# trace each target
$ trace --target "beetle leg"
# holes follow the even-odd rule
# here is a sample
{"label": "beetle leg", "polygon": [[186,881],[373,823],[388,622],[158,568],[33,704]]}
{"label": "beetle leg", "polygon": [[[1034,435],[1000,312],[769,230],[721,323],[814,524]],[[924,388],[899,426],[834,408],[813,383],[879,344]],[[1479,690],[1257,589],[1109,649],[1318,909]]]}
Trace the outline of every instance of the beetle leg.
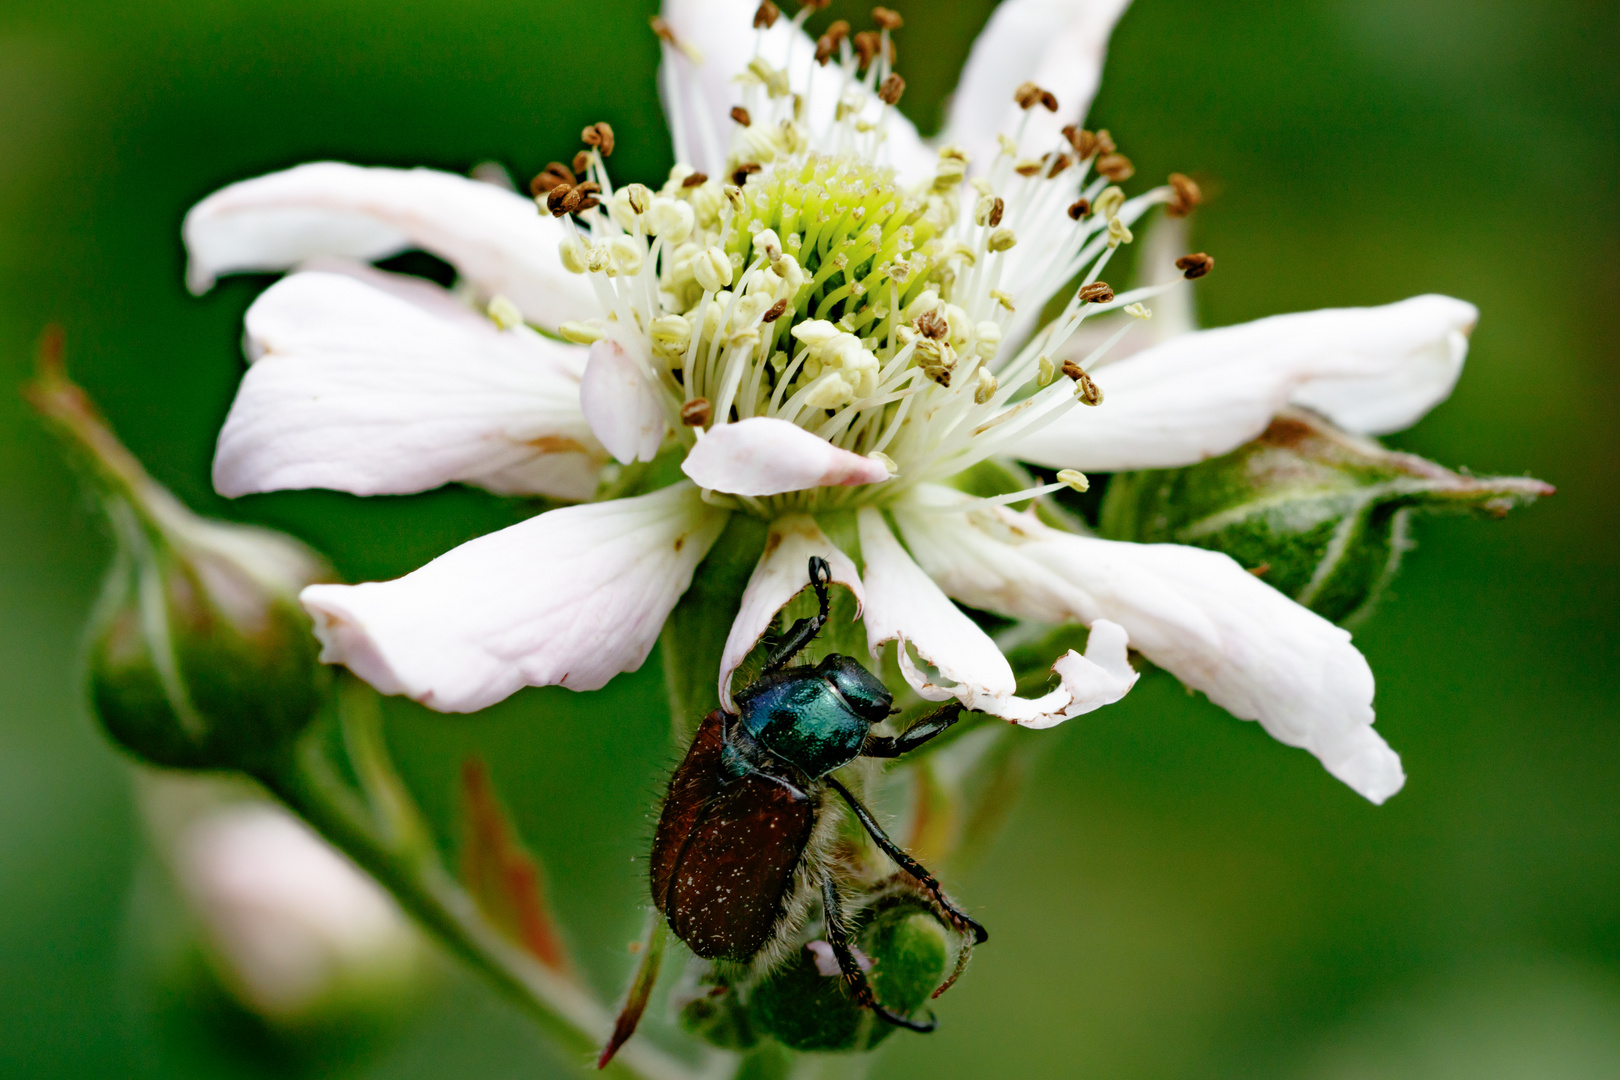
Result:
{"label": "beetle leg", "polygon": [[822,556],[811,556],[808,563],[809,579],[817,598],[819,610],[815,616],[797,620],[774,650],[767,656],[761,675],[767,675],[782,669],[819,634],[829,616],[830,610],[830,598],[828,588],[830,580],[830,567]]}
{"label": "beetle leg", "polygon": [[960,932],[973,934],[976,945],[987,941],[988,933],[984,927],[954,905],[947,897],[937,879],[920,863],[907,853],[886,834],[867,808],[836,778],[829,775],[824,779],[848,804],[861,824],[881,850],[917,882],[940,906]]}
{"label": "beetle leg", "polygon": [[911,725],[907,730],[897,737],[869,736],[862,750],[862,756],[877,758],[892,758],[901,756],[919,747],[951,727],[959,718],[963,706],[958,702],[951,702],[935,712]]}
{"label": "beetle leg", "polygon": [[845,983],[858,1004],[871,1010],[888,1023],[921,1033],[933,1032],[938,1024],[931,1015],[927,1022],[914,1021],[890,1010],[878,1002],[853,950],[848,930],[844,922],[836,885],[830,874],[822,878],[822,891],[826,920],[826,938],[838,961]]}

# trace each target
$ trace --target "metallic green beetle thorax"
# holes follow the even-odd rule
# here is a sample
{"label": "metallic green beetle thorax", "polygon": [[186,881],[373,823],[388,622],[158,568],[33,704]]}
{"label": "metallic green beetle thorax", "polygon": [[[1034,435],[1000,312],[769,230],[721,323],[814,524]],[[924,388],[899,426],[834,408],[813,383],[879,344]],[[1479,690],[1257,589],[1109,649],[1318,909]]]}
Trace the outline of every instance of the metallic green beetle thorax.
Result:
{"label": "metallic green beetle thorax", "polygon": [[739,702],[744,728],[771,752],[803,770],[811,778],[821,777],[858,757],[870,729],[870,722],[856,715],[841,694],[820,673],[800,672],[780,681],[756,683],[751,694]]}

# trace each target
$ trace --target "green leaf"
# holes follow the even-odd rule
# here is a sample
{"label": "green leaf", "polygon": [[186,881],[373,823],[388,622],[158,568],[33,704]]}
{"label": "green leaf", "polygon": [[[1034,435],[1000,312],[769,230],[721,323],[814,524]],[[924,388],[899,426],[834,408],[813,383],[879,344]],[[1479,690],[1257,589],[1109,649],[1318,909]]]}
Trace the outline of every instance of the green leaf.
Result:
{"label": "green leaf", "polygon": [[1267,582],[1328,619],[1349,623],[1366,616],[1398,569],[1411,545],[1410,520],[1418,512],[1472,512],[1499,517],[1554,491],[1548,484],[1524,477],[1476,477],[1452,471],[1417,456],[1389,451],[1374,441],[1344,432],[1314,414],[1293,410],[1279,415],[1262,436],[1226,455],[1186,468],[1115,474],[1102,505],[1101,533],[1110,539],[1187,544],[1225,552]]}

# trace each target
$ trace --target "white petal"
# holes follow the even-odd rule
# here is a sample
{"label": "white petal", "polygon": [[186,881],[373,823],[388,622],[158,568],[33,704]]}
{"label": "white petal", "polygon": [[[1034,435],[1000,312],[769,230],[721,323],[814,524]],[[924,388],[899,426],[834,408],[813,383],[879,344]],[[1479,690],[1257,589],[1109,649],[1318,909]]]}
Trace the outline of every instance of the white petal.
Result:
{"label": "white petal", "polygon": [[999,700],[994,708],[980,708],[1022,726],[1039,729],[1046,728],[1121,700],[1136,683],[1138,675],[1127,660],[1128,637],[1123,627],[1106,620],[1098,620],[1091,625],[1085,655],[1071,650],[1055,661],[1051,669],[1060,679],[1061,684],[1039,699],[1026,699],[1010,696]]}
{"label": "white petal", "polygon": [[234,184],[205,199],[188,213],[182,229],[189,255],[188,282],[194,293],[208,290],[219,275],[243,271],[283,270],[321,254],[371,260],[417,246],[447,260],[486,296],[506,295],[534,322],[550,327],[597,312],[599,306],[586,280],[563,269],[556,250],[565,230],[557,221],[539,213],[532,200],[493,185],[430,169],[369,168],[323,161]]}
{"label": "white petal", "polygon": [[[1382,435],[1402,430],[1412,425],[1449,397],[1461,375],[1478,313],[1473,305],[1443,297],[1430,297],[1436,302],[1435,321],[1445,328],[1415,342],[1396,362],[1377,370],[1342,378],[1318,378],[1305,383],[1293,394],[1291,401],[1322,413],[1349,431],[1370,435]],[[1437,309],[1443,304],[1452,308],[1449,317]]]}
{"label": "white petal", "polygon": [[611,338],[602,338],[591,347],[580,389],[582,409],[591,429],[616,460],[624,464],[640,461],[651,461],[657,454],[668,428],[668,421],[660,393],[650,382],[643,367],[623,344]]}
{"label": "white petal", "polygon": [[857,601],[857,618],[864,603],[864,588],[854,563],[828,539],[809,515],[791,515],[774,520],[762,555],[749,580],[725,645],[719,679],[719,698],[728,711],[733,711],[731,684],[734,672],[762,637],[779,611],[809,584],[808,565],[810,556],[820,556],[828,562],[832,582],[848,587]]}
{"label": "white petal", "polygon": [[1060,145],[1062,126],[1083,121],[1100,82],[1109,36],[1130,0],[1003,0],[975,42],[954,95],[943,141],[963,146],[982,173],[997,153],[997,134],[1013,135],[1024,116],[1013,101],[1014,89],[1029,80],[1056,95],[1060,108],[1052,114],[1037,106],[1031,115],[1022,146],[1031,154],[1043,154]]}
{"label": "white petal", "polygon": [[[742,101],[735,78],[754,57],[757,34],[751,24],[758,5],[754,0],[664,0],[661,14],[678,38],[696,47],[704,60],[696,69],[682,56],[674,74],[682,89],[674,102],[668,99],[670,72],[661,70],[666,114],[679,108],[679,118],[672,118],[672,127],[684,131],[687,148],[677,147],[677,155],[708,175],[723,175],[734,126],[729,110]],[[814,43],[807,35],[794,29],[790,18],[782,17],[763,36],[758,53],[775,68],[787,67],[794,92],[803,93],[808,86],[808,125],[819,132],[832,121],[845,78],[836,62],[824,67],[814,64]],[[935,158],[923,144],[913,124],[896,109],[887,109],[887,139],[879,159],[895,167],[906,184],[930,176]],[[864,115],[874,119],[880,111],[874,97]],[[709,136],[706,140],[700,125],[707,123]]]}
{"label": "white petal", "polygon": [[790,422],[776,418],[756,417],[715,427],[702,436],[681,465],[684,472],[702,487],[731,494],[762,497],[817,487],[871,484],[891,479],[886,466],[873,459],[844,450]]}
{"label": "white petal", "polygon": [[[1089,643],[1086,656],[1070,651],[1053,665],[1061,685],[1037,700],[1018,698],[1013,670],[990,637],[956,606],[902,548],[876,508],[861,508],[858,519],[867,593],[865,620],[870,653],[876,658],[885,644],[895,640],[902,674],[920,697],[938,702],[955,696],[965,707],[1032,727],[1046,727],[1121,699],[1137,679],[1126,659],[1126,638],[1119,626],[1101,624]],[[911,659],[911,648],[943,678],[937,683]]]}
{"label": "white petal", "polygon": [[[1385,800],[1405,783],[1398,757],[1372,728],[1374,682],[1369,667],[1345,631],[1272,589],[1223,554],[1179,545],[1142,545],[1081,537],[1051,529],[1031,517],[996,508],[975,510],[961,517],[898,509],[895,515],[917,560],[952,596],[965,603],[1015,617],[1047,622],[1112,620],[1126,628],[1133,648],[1241,719],[1257,720],[1278,741],[1309,750],[1337,777],[1376,804]],[[962,502],[961,494],[932,488],[917,497],[943,503]]]}
{"label": "white petal", "polygon": [[1013,447],[1014,456],[1043,465],[1102,472],[1183,466],[1227,452],[1260,435],[1278,410],[1291,402],[1312,405],[1357,431],[1385,431],[1391,422],[1409,423],[1447,396],[1456,380],[1477,310],[1463,301],[1431,294],[1376,308],[1334,309],[1278,316],[1231,327],[1188,334],[1096,370],[1094,379],[1105,395],[1101,406],[1077,409]]}
{"label": "white petal", "polygon": [[[941,700],[960,695],[964,703],[1010,696],[1016,691],[1016,679],[1010,666],[990,637],[953,603],[901,547],[877,508],[865,507],[859,511],[858,522],[867,595],[864,619],[870,652],[876,658],[884,644],[897,640],[902,669],[914,689],[927,700]],[[950,685],[933,684],[910,660],[907,645],[913,646],[922,660],[934,666]]]}
{"label": "white petal", "polygon": [[637,670],[647,657],[671,609],[688,586],[695,568],[723,528],[726,514],[703,503],[696,489],[684,483],[643,496],[555,510],[457,547],[417,571],[394,581],[353,586],[323,585],[306,588],[300,598],[315,619],[325,662],[344,664],[383,693],[407,695],[441,712],[470,712],[492,705],[524,686],[562,685],[575,690],[597,690],[620,672]]}
{"label": "white petal", "polygon": [[[593,494],[603,456],[579,409],[578,348],[550,341],[526,328],[504,331],[458,307],[444,291],[419,279],[395,278],[387,293],[349,274],[306,272],[284,278],[262,294],[245,317],[249,349],[256,358],[244,378],[220,436],[214,466],[214,486],[224,495],[319,487],[366,495],[416,492],[459,480],[500,491],[582,499]],[[369,270],[372,280],[394,277]]]}

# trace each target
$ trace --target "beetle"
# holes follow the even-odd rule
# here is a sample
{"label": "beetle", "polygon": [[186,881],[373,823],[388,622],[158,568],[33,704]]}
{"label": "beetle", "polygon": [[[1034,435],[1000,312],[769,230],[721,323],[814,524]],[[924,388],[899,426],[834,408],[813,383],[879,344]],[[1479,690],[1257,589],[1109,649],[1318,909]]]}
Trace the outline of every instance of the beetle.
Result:
{"label": "beetle", "polygon": [[717,709],[704,719],[685,757],[672,776],[649,859],[652,898],[673,932],[699,956],[760,971],[783,959],[816,897],[823,903],[827,939],[855,1001],[892,1024],[919,1032],[933,1031],[933,1021],[919,1022],[885,1008],[876,998],[852,948],[852,935],[829,853],[838,818],[827,792],[843,800],[875,843],[908,876],[943,920],[981,944],[988,932],[948,898],[934,876],[893,841],[857,797],[832,772],[860,757],[896,758],[924,744],[956,723],[962,706],[951,703],[893,737],[872,734],[871,728],[891,715],[893,697],[885,685],[852,658],[832,653],[816,665],[790,666],[792,660],[815,639],[828,619],[830,568],[822,557],[809,559],[809,575],[819,612],[796,622],[766,659],[760,676],[734,695],[736,712]]}

